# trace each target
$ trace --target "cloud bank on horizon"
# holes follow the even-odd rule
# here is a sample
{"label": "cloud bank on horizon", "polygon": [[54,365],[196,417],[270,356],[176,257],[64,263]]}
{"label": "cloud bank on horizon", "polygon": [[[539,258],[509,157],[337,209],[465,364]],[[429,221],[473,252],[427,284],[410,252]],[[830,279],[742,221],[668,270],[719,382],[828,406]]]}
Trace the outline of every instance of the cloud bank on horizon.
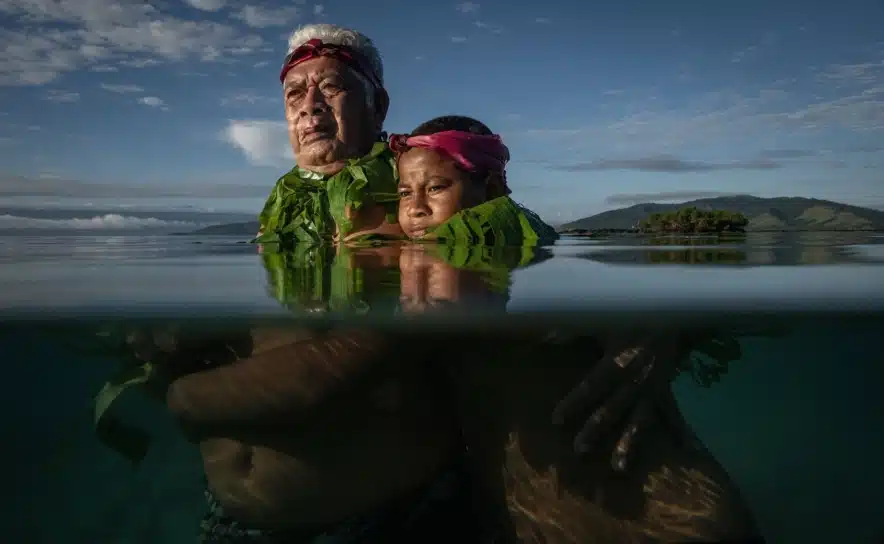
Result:
{"label": "cloud bank on horizon", "polygon": [[297,25],[322,21],[355,27],[373,38],[384,56],[392,105],[387,130],[407,131],[428,118],[447,113],[474,115],[502,134],[514,153],[509,173],[516,197],[553,221],[569,220],[626,203],[616,195],[647,195],[673,201],[673,195],[752,193],[761,196],[808,196],[884,208],[884,37],[880,30],[884,4],[862,0],[834,4],[817,0],[803,2],[800,14],[785,5],[756,1],[697,7],[696,3],[585,2],[558,0],[543,3],[455,2],[429,5],[395,0],[384,10],[353,0],[319,3],[302,0],[246,4],[220,0],[177,0],[150,4],[137,0],[8,0],[0,4],[0,99],[0,176],[146,186],[159,195],[187,191],[200,198],[222,185],[228,193],[259,194],[292,165],[276,72],[286,51],[286,37]]}

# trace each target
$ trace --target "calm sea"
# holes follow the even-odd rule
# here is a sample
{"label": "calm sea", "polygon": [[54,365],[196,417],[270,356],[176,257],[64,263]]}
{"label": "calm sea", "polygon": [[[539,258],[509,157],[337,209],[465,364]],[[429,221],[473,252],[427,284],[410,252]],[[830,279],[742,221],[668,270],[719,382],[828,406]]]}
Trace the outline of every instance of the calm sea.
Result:
{"label": "calm sea", "polygon": [[[702,325],[723,330],[749,325],[781,331],[778,335],[738,337],[743,354],[712,387],[702,387],[684,375],[673,386],[686,419],[740,487],[770,543],[881,542],[884,528],[884,233],[755,234],[728,241],[710,239],[566,238],[531,265],[504,274],[509,285],[506,314],[471,293],[463,293],[464,312],[442,324],[448,327],[507,327],[517,323],[547,328],[641,327]],[[112,354],[86,353],[95,331],[105,326],[193,320],[202,323],[291,318],[346,319],[406,328],[399,311],[364,315],[365,303],[393,308],[401,305],[406,282],[370,292],[321,293],[328,285],[311,290],[305,283],[324,281],[306,272],[282,288],[253,246],[222,237],[167,236],[28,236],[0,237],[0,337],[6,392],[2,397],[2,443],[5,447],[7,492],[0,518],[5,543],[192,543],[203,511],[204,482],[199,452],[183,438],[160,404],[139,395],[122,396],[116,410],[151,433],[152,447],[138,469],[97,441],[92,420],[94,396],[120,363]],[[336,312],[306,313],[297,305],[310,297],[337,301]],[[398,270],[403,259],[371,258],[366,268]],[[284,289],[301,289],[284,308],[278,299]],[[438,288],[442,294],[453,293],[442,266]],[[445,296],[424,296],[430,306]]]}

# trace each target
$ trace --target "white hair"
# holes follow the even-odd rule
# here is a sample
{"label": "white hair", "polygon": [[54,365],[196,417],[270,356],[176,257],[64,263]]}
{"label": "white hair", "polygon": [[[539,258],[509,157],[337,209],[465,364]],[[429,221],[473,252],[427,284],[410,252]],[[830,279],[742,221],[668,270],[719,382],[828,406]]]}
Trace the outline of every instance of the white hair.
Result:
{"label": "white hair", "polygon": [[[371,39],[358,31],[330,24],[310,24],[297,28],[290,36],[288,42],[288,54],[292,53],[296,49],[312,39],[319,39],[324,43],[350,47],[365,56],[375,73],[380,84],[384,85],[383,63],[379,52]],[[374,108],[375,89],[365,76],[354,70],[350,70],[364,86],[366,99],[369,107]]]}

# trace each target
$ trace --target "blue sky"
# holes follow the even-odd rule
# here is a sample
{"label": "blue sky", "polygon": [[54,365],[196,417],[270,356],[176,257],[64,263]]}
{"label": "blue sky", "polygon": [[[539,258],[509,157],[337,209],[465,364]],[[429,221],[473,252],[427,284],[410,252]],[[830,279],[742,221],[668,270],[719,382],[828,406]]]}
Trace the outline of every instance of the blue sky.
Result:
{"label": "blue sky", "polygon": [[373,38],[382,52],[392,105],[386,129],[406,132],[424,120],[447,112],[477,116],[504,136],[514,155],[508,174],[516,197],[553,222],[567,220],[640,201],[682,199],[719,193],[750,193],[762,196],[801,195],[884,208],[884,5],[878,0],[825,1],[641,1],[451,2],[363,1],[234,3],[227,0],[167,0],[152,2],[101,0],[3,0],[0,13],[0,176],[165,187],[187,187],[208,199],[214,185],[233,184],[252,187],[233,207],[251,211],[292,162],[282,123],[282,107],[277,76],[289,33],[299,25],[318,21],[353,26]]}

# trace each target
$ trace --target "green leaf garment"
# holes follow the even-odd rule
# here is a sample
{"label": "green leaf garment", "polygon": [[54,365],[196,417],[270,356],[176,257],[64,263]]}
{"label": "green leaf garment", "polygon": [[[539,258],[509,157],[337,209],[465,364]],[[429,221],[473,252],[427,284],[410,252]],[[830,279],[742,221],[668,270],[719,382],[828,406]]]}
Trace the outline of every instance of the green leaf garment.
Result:
{"label": "green leaf garment", "polygon": [[353,225],[347,214],[348,210],[353,212],[370,203],[383,205],[386,210],[386,220],[391,223],[397,222],[398,180],[394,156],[385,142],[376,142],[367,156],[349,161],[343,170],[331,176],[325,176],[302,169],[297,166],[278,180],[259,215],[262,232],[253,242],[265,244],[280,244],[288,247],[300,243],[315,244],[330,240],[334,234],[336,226],[342,238],[351,233]]}
{"label": "green leaf garment", "polygon": [[477,245],[489,247],[531,247],[551,244],[559,237],[553,228],[545,223],[534,213],[518,204],[506,195],[488,201],[480,205],[462,210],[440,225],[428,230],[427,237],[438,243],[462,246]]}

